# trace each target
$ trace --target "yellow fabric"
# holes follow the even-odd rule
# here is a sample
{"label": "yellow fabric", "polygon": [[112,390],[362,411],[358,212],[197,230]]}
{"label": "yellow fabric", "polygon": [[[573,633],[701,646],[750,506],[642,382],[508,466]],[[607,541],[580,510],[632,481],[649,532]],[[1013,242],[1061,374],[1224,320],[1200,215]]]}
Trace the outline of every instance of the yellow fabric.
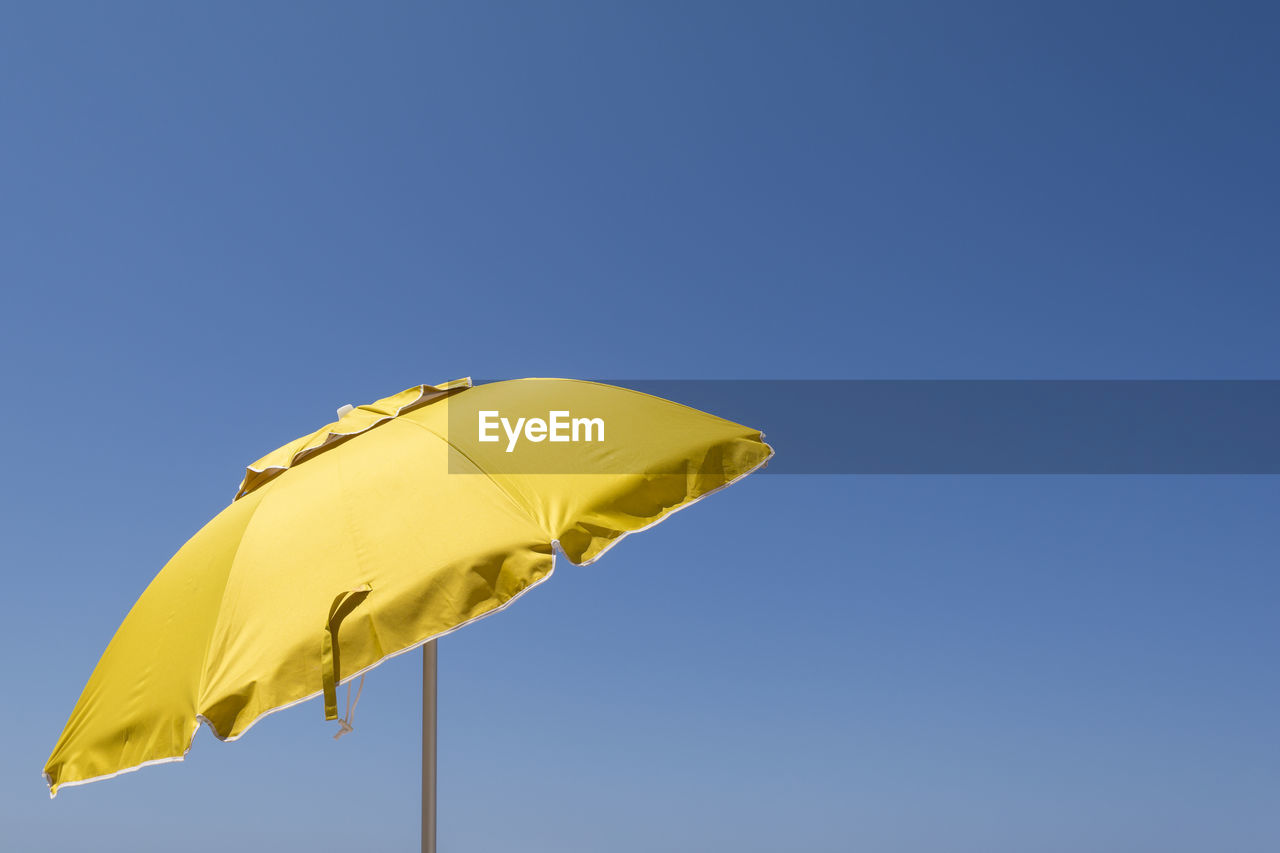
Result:
{"label": "yellow fabric", "polygon": [[[551,574],[555,541],[575,564],[591,562],[627,533],[641,529],[761,466],[772,453],[759,432],[675,403],[613,386],[561,379],[526,379],[470,387],[466,379],[440,386],[420,386],[349,412],[337,422],[283,447],[252,465],[238,497],[180,549],[139,598],[102,655],[44,769],[51,790],[184,756],[202,719],[221,740],[235,739],[264,714],[331,690],[390,655],[408,650],[504,606]],[[505,417],[544,417],[557,410],[604,421],[604,441],[588,443],[523,442],[509,454],[507,441],[479,442],[477,423],[481,411],[499,411]],[[254,470],[274,474],[251,482]]]}
{"label": "yellow fabric", "polygon": [[237,497],[241,497],[313,454],[370,429],[389,419],[436,400],[450,393],[470,387],[470,378],[463,378],[437,386],[427,385],[416,386],[373,403],[356,407],[342,415],[339,420],[281,447],[248,466]]}

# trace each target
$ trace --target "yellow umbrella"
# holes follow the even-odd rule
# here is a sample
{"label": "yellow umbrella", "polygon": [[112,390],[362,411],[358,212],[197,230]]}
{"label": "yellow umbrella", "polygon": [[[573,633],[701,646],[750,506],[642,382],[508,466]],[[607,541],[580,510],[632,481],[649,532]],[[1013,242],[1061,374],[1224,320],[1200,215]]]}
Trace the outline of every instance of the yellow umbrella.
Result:
{"label": "yellow umbrella", "polygon": [[[610,385],[562,379],[528,379],[473,386],[465,379],[437,386],[421,385],[366,406],[340,409],[338,421],[280,448],[249,467],[235,499],[180,549],[137,600],[92,673],[43,771],[51,791],[184,757],[202,720],[219,740],[235,740],[267,714],[323,694],[327,719],[337,719],[336,687],[390,657],[429,643],[425,664],[424,750],[434,746],[434,639],[505,606],[552,575],[555,544],[574,564],[589,564],[629,533],[642,529],[762,466],[772,453],[760,432],[669,401]],[[424,775],[424,820],[434,807],[433,786]],[[425,755],[424,774],[434,775],[433,755]]]}

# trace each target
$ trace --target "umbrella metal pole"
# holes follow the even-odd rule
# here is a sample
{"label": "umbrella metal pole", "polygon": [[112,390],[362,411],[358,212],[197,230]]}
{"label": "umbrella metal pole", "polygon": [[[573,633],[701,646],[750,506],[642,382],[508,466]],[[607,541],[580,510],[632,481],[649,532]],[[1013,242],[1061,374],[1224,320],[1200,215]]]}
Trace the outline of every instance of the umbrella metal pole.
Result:
{"label": "umbrella metal pole", "polygon": [[423,695],[422,718],[422,776],[421,845],[422,853],[436,853],[436,819],[437,743],[437,642],[433,640],[423,645]]}

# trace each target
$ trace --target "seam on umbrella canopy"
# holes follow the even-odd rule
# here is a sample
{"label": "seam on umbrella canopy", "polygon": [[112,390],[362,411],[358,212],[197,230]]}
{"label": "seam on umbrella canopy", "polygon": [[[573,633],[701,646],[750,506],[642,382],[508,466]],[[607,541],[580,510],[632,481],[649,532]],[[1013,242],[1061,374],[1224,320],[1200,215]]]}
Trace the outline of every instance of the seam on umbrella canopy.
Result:
{"label": "seam on umbrella canopy", "polygon": [[[411,419],[406,419],[398,422],[416,426],[442,442],[451,450],[463,458],[496,489],[518,510],[536,525],[541,525],[534,512],[520,501],[505,487],[468,454],[429,426]],[[558,540],[552,539],[553,543],[558,544]],[[554,536],[550,531],[547,535]]]}
{"label": "seam on umbrella canopy", "polygon": [[[283,446],[247,466],[244,477],[235,497],[238,500],[295,465],[402,415],[471,387],[470,376],[437,385],[419,385],[373,403],[357,406],[342,415],[339,420]],[[417,395],[397,405],[409,392],[413,392]],[[337,429],[345,420],[351,431]]]}

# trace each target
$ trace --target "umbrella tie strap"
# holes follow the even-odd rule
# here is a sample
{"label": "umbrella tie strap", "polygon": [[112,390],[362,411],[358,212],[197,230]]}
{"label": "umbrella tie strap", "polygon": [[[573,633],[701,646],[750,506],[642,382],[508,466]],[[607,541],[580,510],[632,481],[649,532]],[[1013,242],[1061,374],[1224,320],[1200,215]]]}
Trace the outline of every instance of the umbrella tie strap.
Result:
{"label": "umbrella tie strap", "polygon": [[354,589],[346,591],[336,596],[332,603],[322,640],[322,677],[326,720],[338,720],[336,688],[341,681],[340,648],[338,637],[340,625],[343,619],[368,596],[372,586],[366,583]]}
{"label": "umbrella tie strap", "polygon": [[346,704],[347,708],[344,718],[339,720],[339,731],[332,736],[335,740],[339,739],[345,734],[353,731],[352,721],[355,708],[361,696],[365,679],[365,674],[361,674],[354,701],[352,700],[351,691],[351,685],[349,681],[347,687]]}

